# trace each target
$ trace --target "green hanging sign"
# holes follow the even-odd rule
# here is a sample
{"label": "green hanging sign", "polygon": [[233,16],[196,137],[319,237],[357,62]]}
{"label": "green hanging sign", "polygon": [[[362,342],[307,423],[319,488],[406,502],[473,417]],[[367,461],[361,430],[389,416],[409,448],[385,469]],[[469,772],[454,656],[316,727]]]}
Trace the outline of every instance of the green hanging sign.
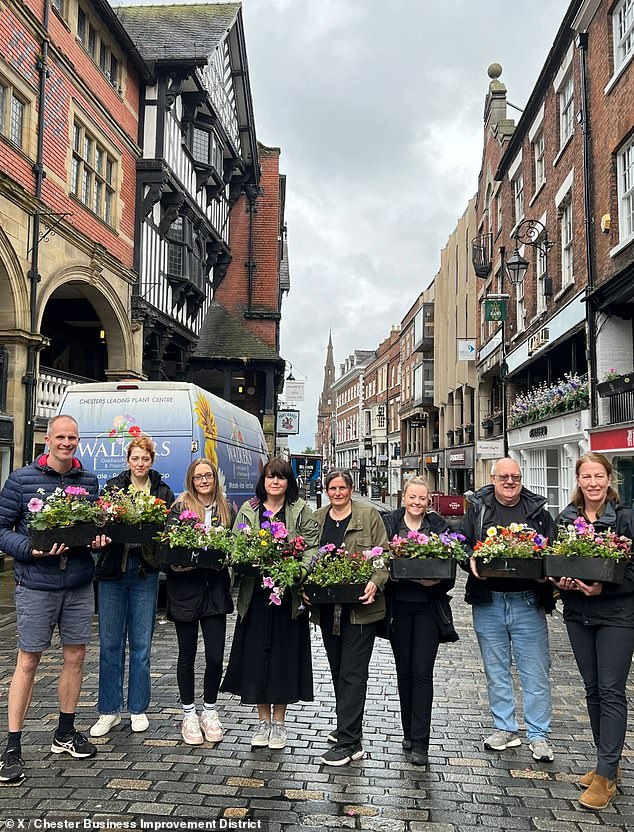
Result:
{"label": "green hanging sign", "polygon": [[497,322],[506,320],[507,303],[506,299],[486,300],[485,298],[484,305],[484,321]]}

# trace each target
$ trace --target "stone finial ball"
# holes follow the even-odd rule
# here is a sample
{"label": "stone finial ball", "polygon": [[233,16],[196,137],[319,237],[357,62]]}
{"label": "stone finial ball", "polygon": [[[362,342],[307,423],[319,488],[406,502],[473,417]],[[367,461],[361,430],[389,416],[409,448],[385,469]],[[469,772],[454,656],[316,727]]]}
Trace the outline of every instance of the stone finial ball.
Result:
{"label": "stone finial ball", "polygon": [[496,62],[491,64],[488,68],[487,72],[489,77],[494,80],[500,77],[502,73],[502,65]]}

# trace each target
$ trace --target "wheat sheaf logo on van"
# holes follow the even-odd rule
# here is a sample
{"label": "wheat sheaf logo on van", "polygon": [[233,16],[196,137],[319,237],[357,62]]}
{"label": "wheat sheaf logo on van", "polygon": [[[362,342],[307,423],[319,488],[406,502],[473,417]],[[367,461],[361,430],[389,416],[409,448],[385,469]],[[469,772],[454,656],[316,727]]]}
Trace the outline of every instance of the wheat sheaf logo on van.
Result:
{"label": "wheat sheaf logo on van", "polygon": [[194,410],[197,416],[197,423],[202,429],[205,438],[204,457],[218,466],[218,460],[216,450],[218,432],[214,416],[209,403],[203,395],[198,395],[196,399]]}

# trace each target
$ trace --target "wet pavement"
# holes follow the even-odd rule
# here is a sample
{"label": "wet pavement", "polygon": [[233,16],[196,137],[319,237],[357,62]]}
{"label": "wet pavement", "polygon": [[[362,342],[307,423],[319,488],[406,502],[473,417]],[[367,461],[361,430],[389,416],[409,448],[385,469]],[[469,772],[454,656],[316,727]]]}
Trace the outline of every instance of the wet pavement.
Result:
{"label": "wet pavement", "polygon": [[[290,707],[287,716],[289,739],[284,751],[251,750],[250,737],[257,720],[253,709],[224,694],[220,699],[221,718],[227,734],[217,746],[186,747],[180,739],[180,714],[175,676],[176,642],[173,626],[159,611],[153,649],[153,691],[148,732],[132,734],[127,716],[109,735],[98,740],[98,755],[87,762],[50,754],[50,742],[57,720],[56,686],[61,654],[55,646],[43,656],[23,737],[23,750],[28,776],[21,785],[0,785],[0,829],[121,829],[252,829],[285,830],[362,829],[389,832],[468,832],[489,828],[499,830],[552,830],[556,832],[602,832],[634,830],[634,738],[629,733],[623,757],[623,784],[609,809],[595,814],[578,806],[577,776],[595,765],[582,688],[559,613],[550,618],[554,715],[552,740],[555,750],[554,763],[534,763],[525,739],[520,747],[500,753],[484,751],[481,740],[490,730],[482,668],[460,577],[453,603],[460,642],[441,646],[435,674],[435,702],[429,767],[413,767],[402,752],[394,667],[388,643],[377,639],[373,657],[364,725],[366,758],[336,770],[319,765],[317,757],[327,748],[326,735],[333,726],[333,694],[320,635],[313,633],[315,702]],[[0,609],[0,727],[6,731],[6,696],[15,657],[15,622],[11,610]],[[98,653],[96,638],[89,650],[77,724],[87,730],[96,717]]]}

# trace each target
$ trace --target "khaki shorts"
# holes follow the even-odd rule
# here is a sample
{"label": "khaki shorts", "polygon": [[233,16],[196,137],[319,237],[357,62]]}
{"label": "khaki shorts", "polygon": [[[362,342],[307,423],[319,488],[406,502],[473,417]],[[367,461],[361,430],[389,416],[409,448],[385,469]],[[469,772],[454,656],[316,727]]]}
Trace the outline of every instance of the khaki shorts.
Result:
{"label": "khaki shorts", "polygon": [[89,643],[91,634],[94,609],[94,599],[93,584],[89,583],[80,587],[57,590],[36,590],[17,585],[15,591],[15,600],[18,636],[18,648],[27,652],[41,652],[50,646],[54,628],[58,626],[61,645],[81,645]]}

